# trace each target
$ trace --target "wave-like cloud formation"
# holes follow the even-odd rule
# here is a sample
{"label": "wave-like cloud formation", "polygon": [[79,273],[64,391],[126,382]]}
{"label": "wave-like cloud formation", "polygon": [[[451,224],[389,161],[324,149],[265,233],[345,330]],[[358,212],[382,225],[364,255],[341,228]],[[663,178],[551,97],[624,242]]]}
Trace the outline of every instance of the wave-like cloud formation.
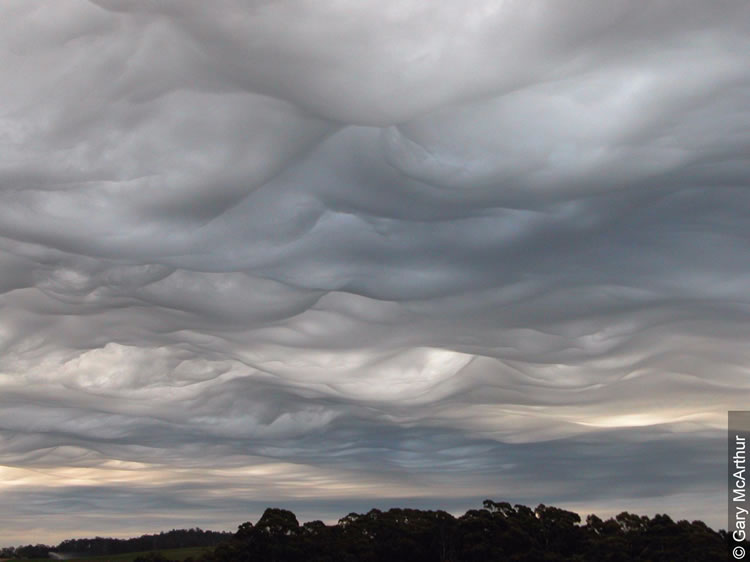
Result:
{"label": "wave-like cloud formation", "polygon": [[51,541],[77,534],[149,532],[158,526],[235,526],[270,503],[286,505],[313,519],[387,502],[467,508],[483,497],[567,505],[583,510],[661,510],[724,525],[719,480],[726,410],[747,406],[750,320],[750,161],[749,7],[746,1],[558,2],[368,2],[351,5],[331,1],[61,0],[50,5],[8,0],[0,18],[0,417],[2,542]]}

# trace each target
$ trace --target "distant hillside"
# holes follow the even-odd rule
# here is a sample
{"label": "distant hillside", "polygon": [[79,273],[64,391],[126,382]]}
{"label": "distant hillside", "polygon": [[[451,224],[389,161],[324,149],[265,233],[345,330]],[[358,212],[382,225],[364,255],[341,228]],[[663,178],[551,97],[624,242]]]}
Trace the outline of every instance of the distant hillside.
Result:
{"label": "distant hillside", "polygon": [[59,559],[113,555],[130,553],[172,549],[180,549],[188,547],[212,547],[232,537],[232,533],[226,532],[219,532],[194,528],[195,529],[176,530],[126,539],[106,538],[101,537],[65,540],[56,546],[40,545],[30,545],[0,549],[0,559],[24,559],[47,558],[52,554]]}

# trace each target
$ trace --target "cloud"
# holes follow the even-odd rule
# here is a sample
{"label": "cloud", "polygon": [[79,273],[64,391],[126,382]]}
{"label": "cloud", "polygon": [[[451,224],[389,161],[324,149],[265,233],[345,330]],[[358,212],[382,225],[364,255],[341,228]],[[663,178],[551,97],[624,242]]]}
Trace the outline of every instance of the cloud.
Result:
{"label": "cloud", "polygon": [[276,500],[316,518],[369,507],[379,498],[466,509],[485,496],[606,510],[619,503],[647,513],[672,504],[676,512],[723,526],[724,508],[714,496],[726,410],[743,408],[748,389],[748,179],[750,75],[744,63],[750,17],[746,2],[609,2],[462,3],[387,2],[347,5],[337,2],[62,1],[49,8],[13,0],[0,17],[0,132],[0,460],[4,476],[0,495],[35,536],[5,518],[5,542],[32,542],[67,533],[151,532],[142,519],[116,513],[153,511],[149,526],[234,525]]}

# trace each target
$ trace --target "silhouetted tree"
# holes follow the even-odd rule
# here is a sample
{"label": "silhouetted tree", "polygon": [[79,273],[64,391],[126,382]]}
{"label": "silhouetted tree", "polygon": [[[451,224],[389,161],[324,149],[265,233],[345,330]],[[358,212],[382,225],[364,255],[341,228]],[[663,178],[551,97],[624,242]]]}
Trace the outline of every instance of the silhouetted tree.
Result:
{"label": "silhouetted tree", "polygon": [[[233,535],[217,534],[226,539],[195,562],[539,562],[710,562],[725,559],[733,537],[725,531],[716,532],[700,521],[673,521],[668,515],[660,514],[651,518],[624,512],[606,521],[595,515],[587,515],[585,525],[578,514],[541,503],[534,509],[518,504],[488,500],[483,501],[483,509],[471,509],[458,518],[442,511],[395,508],[384,511],[373,509],[364,514],[350,513],[333,526],[314,520],[301,526],[293,512],[277,508],[268,508],[256,523],[244,522]],[[145,551],[144,543],[158,543],[162,549],[190,546],[189,542],[215,540],[217,535],[192,528],[188,531],[175,531],[125,540],[97,538],[65,541],[60,544],[71,551],[98,554],[105,550],[113,554],[126,548],[140,548]],[[44,545],[28,545],[0,550],[1,557],[44,557],[50,548]],[[137,558],[135,562],[165,562],[166,558],[158,551]],[[746,541],[742,546],[750,548]]]}

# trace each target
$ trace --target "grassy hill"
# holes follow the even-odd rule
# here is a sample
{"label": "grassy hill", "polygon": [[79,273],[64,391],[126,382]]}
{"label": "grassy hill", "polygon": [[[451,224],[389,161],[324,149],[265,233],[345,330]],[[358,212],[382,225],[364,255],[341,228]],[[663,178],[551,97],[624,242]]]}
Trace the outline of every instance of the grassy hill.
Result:
{"label": "grassy hill", "polygon": [[[149,552],[158,552],[168,559],[180,562],[188,558],[197,558],[206,552],[212,550],[212,547],[185,547],[187,548],[170,549],[109,555],[105,555],[82,558],[70,558],[64,562],[132,562],[137,558],[145,555]],[[51,559],[14,559],[13,562],[50,562]]]}

